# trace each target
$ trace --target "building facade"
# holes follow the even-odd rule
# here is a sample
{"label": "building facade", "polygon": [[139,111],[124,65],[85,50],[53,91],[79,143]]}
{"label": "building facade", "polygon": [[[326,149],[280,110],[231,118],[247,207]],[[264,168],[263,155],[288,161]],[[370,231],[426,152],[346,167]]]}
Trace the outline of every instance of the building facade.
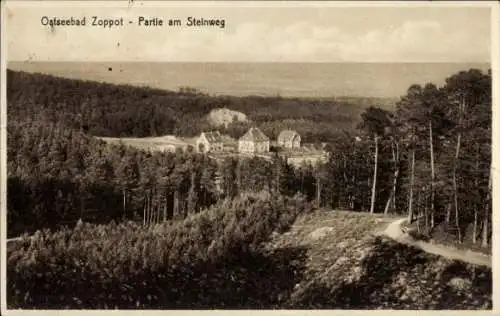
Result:
{"label": "building facade", "polygon": [[291,130],[284,130],[279,134],[277,143],[279,147],[281,147],[289,149],[293,149],[300,148],[301,144],[301,138],[299,134],[295,131]]}
{"label": "building facade", "polygon": [[203,153],[224,151],[224,145],[222,137],[218,130],[214,132],[202,132],[200,136],[196,142],[196,151]]}
{"label": "building facade", "polygon": [[265,153],[269,152],[270,142],[269,138],[257,128],[252,127],[239,139],[238,144],[238,151],[242,153]]}

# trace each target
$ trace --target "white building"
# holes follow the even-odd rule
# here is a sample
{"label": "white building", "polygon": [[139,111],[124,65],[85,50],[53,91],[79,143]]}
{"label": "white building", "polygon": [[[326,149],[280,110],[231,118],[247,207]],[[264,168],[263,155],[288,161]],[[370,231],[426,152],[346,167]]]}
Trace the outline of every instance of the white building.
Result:
{"label": "white building", "polygon": [[269,152],[270,142],[269,138],[257,128],[252,127],[239,139],[238,146],[238,151],[244,153],[265,153]]}
{"label": "white building", "polygon": [[301,144],[301,138],[299,134],[295,131],[291,130],[284,130],[279,134],[278,139],[278,146],[290,149],[299,148],[300,148]]}

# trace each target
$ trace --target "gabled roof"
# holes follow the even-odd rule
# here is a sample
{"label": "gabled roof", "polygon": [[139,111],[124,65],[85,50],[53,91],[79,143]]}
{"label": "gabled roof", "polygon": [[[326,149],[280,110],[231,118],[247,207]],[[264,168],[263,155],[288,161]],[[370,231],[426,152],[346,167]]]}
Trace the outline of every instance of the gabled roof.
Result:
{"label": "gabled roof", "polygon": [[219,131],[216,131],[212,132],[203,132],[202,134],[206,135],[205,136],[205,137],[209,143],[217,143],[222,142],[222,138],[220,133]]}
{"label": "gabled roof", "polygon": [[247,141],[258,142],[269,141],[269,138],[263,133],[258,128],[252,127],[239,139],[242,141]]}
{"label": "gabled roof", "polygon": [[278,141],[292,141],[296,136],[300,136],[299,135],[296,131],[290,130],[284,130],[279,134],[278,139]]}

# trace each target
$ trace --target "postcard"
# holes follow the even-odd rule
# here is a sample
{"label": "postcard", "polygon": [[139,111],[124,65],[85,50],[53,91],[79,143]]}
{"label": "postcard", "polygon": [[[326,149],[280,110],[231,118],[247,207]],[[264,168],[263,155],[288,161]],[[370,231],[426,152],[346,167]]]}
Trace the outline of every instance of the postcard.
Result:
{"label": "postcard", "polygon": [[99,1],[8,1],[2,4],[1,208],[2,313],[104,312],[117,309],[129,312],[214,313],[371,313],[401,310],[414,314],[429,311],[474,311],[488,313],[494,308],[494,262],[496,227],[493,210],[495,181],[494,123],[499,61],[499,4],[495,2],[311,2],[219,1],[213,2]]}

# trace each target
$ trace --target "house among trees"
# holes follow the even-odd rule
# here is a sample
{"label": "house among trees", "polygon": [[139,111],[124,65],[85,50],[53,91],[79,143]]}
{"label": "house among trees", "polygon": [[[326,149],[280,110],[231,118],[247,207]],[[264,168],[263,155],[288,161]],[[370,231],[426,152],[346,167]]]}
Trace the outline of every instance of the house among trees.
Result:
{"label": "house among trees", "polygon": [[300,148],[301,144],[301,138],[299,134],[295,131],[291,130],[284,130],[279,134],[278,139],[278,146],[281,147],[291,149]]}
{"label": "house among trees", "polygon": [[270,141],[268,137],[258,128],[252,127],[240,138],[238,144],[238,148],[239,152],[246,153],[265,153],[269,152],[270,145]]}
{"label": "house among trees", "polygon": [[196,141],[196,150],[201,153],[214,152],[220,152],[224,150],[224,145],[222,136],[219,131],[215,131],[211,132],[202,132],[200,136]]}

